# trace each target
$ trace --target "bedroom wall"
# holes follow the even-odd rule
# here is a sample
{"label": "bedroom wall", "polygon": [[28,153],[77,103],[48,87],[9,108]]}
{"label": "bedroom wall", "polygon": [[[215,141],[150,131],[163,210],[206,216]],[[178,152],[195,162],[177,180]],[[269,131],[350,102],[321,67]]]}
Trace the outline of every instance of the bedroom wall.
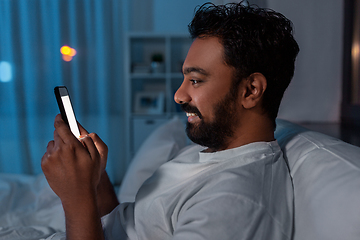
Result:
{"label": "bedroom wall", "polygon": [[[295,36],[301,48],[296,65],[295,76],[286,93],[279,113],[280,118],[298,122],[338,122],[340,118],[342,59],[342,44],[343,0],[295,0],[291,1],[285,0],[254,0],[249,2],[264,7],[268,7],[280,12],[293,21],[295,28]],[[186,32],[188,23],[192,17],[194,7],[207,1],[195,0],[172,1],[162,0],[133,0],[130,5],[131,12],[129,22],[129,30],[135,31],[174,32]],[[214,0],[213,3],[225,3],[231,1],[223,0]],[[138,6],[145,3],[147,11],[141,10]]]}
{"label": "bedroom wall", "polygon": [[280,12],[293,21],[295,28],[295,37],[300,47],[300,51],[296,65],[295,76],[286,93],[280,110],[279,117],[294,121],[323,122],[340,122],[340,106],[342,97],[341,93],[342,89],[342,56],[343,34],[343,0],[298,0],[294,1],[276,0],[267,0],[268,7]]}
{"label": "bedroom wall", "polygon": [[187,25],[191,20],[196,6],[207,2],[203,0],[186,0],[178,1],[156,0],[128,0],[129,2],[130,15],[129,16],[129,31],[161,32],[182,33],[187,32]]}

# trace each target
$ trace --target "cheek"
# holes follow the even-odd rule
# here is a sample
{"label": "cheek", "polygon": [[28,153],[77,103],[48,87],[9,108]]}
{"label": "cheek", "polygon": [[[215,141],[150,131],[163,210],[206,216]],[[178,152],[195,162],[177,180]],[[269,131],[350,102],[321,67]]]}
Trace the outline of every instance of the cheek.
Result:
{"label": "cheek", "polygon": [[[230,82],[223,79],[223,81],[217,81],[213,79],[208,84],[203,86],[198,89],[194,89],[192,93],[192,99],[193,105],[197,107],[203,117],[203,119],[211,121],[215,118],[215,108],[219,102],[223,101],[224,97],[229,93],[230,87]],[[214,79],[221,79],[220,77]]]}
{"label": "cheek", "polygon": [[215,113],[214,108],[216,105],[216,100],[213,96],[209,95],[208,97],[200,99],[201,98],[197,99],[199,101],[194,102],[195,106],[197,107],[201,114],[203,119],[206,121],[211,121],[214,119]]}

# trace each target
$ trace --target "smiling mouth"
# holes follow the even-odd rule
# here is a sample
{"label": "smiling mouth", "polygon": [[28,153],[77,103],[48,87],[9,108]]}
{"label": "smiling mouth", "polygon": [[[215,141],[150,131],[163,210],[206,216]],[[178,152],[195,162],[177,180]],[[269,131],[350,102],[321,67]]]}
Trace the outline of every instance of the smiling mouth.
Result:
{"label": "smiling mouth", "polygon": [[188,117],[192,117],[199,116],[195,113],[188,113],[187,111],[186,116]]}
{"label": "smiling mouth", "polygon": [[196,107],[192,106],[188,103],[183,103],[185,104],[181,104],[181,108],[186,114],[186,116],[190,119],[188,120],[193,119],[195,119],[197,117],[201,119],[202,119],[202,115],[198,109]]}

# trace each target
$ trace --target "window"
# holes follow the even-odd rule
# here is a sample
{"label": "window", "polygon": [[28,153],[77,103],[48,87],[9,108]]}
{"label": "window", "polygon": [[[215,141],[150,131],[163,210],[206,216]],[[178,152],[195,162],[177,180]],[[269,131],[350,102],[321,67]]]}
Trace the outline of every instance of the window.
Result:
{"label": "window", "polygon": [[353,124],[360,125],[360,0],[345,0],[344,17],[344,50],[343,73],[343,92],[342,115],[342,122],[347,123]]}

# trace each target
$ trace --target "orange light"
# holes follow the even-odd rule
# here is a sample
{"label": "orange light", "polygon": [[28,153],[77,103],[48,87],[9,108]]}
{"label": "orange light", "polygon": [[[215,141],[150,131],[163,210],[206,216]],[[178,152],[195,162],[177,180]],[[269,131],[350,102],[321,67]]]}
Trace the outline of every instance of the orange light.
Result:
{"label": "orange light", "polygon": [[62,48],[61,46],[60,52],[64,55],[69,55],[71,51],[71,48],[68,46],[63,46]]}
{"label": "orange light", "polygon": [[63,60],[67,62],[71,61],[73,57],[68,55],[62,55]]}
{"label": "orange light", "polygon": [[70,51],[71,52],[67,55],[71,56],[75,56],[77,52],[76,51],[75,49],[71,48]]}
{"label": "orange light", "polygon": [[77,52],[76,51],[76,50],[70,47],[65,45],[60,48],[60,53],[61,51],[63,60],[68,62],[72,60],[73,56],[75,56]]}

